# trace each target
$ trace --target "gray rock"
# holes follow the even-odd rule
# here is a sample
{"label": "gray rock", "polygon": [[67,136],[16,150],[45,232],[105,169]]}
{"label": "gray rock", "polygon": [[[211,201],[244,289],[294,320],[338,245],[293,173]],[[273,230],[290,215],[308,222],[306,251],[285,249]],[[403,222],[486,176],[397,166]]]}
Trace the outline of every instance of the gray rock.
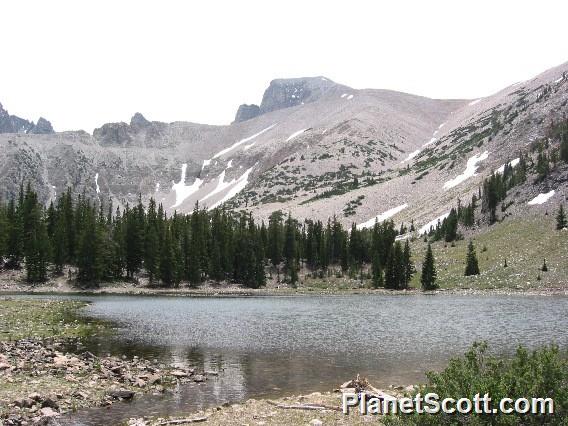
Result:
{"label": "gray rock", "polygon": [[269,86],[264,93],[260,107],[261,113],[265,113],[285,108],[291,107],[318,100],[330,89],[336,86],[334,82],[324,77],[310,77],[308,78],[276,79],[271,81]]}
{"label": "gray rock", "polygon": [[138,112],[134,114],[135,115],[131,118],[130,125],[132,127],[139,127],[137,128],[146,127],[152,124],[151,123],[151,122],[146,119],[141,113]]}
{"label": "gray rock", "polygon": [[107,393],[107,397],[108,396],[113,399],[124,399],[128,400],[133,398],[135,394],[135,392],[127,390],[112,390]]}
{"label": "gray rock", "polygon": [[54,133],[54,130],[51,123],[49,121],[42,117],[40,117],[36,124],[28,131],[28,133],[35,134],[50,134]]}
{"label": "gray rock", "polygon": [[243,104],[239,106],[236,114],[234,122],[237,123],[252,119],[256,117],[261,114],[260,107],[254,104]]}

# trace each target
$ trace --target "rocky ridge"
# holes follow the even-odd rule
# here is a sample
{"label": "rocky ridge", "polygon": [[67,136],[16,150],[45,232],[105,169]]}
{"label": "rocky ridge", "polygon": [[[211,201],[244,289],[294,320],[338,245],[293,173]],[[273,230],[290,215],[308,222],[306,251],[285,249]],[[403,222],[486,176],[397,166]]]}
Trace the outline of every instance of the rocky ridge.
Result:
{"label": "rocky ridge", "polygon": [[[266,90],[260,105],[243,107],[235,122],[228,126],[210,126],[187,122],[162,123],[148,120],[137,112],[128,123],[107,123],[89,135],[84,132],[66,132],[47,135],[17,134],[0,134],[0,194],[4,199],[18,193],[20,182],[31,181],[47,204],[69,186],[105,203],[110,199],[115,207],[137,202],[139,193],[145,203],[152,196],[169,211],[191,212],[196,201],[208,208],[224,204],[230,208],[251,210],[259,219],[266,219],[273,210],[286,210],[300,218],[318,218],[324,220],[335,214],[344,224],[372,222],[375,217],[392,217],[397,223],[415,220],[420,227],[446,213],[459,199],[467,199],[478,187],[483,178],[517,156],[519,151],[545,135],[548,123],[566,116],[568,95],[567,64],[563,64],[527,81],[516,83],[491,96],[474,100],[438,100],[385,90],[357,90],[335,83],[324,77],[273,80]],[[517,207],[519,212],[528,209],[527,202],[546,189],[530,185],[520,189]],[[559,203],[567,194],[561,179],[551,203]]]}

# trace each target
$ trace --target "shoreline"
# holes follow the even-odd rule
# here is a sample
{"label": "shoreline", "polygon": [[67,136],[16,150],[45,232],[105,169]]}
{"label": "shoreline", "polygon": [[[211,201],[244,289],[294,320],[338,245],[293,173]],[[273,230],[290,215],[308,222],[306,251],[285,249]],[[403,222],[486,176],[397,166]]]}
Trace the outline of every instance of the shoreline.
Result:
{"label": "shoreline", "polygon": [[357,279],[328,277],[327,279],[314,279],[304,275],[296,287],[277,281],[274,277],[268,280],[266,286],[256,289],[229,282],[219,282],[205,281],[196,288],[184,283],[172,288],[149,284],[146,278],[141,277],[137,283],[126,281],[116,281],[99,283],[96,287],[80,286],[62,276],[50,278],[47,282],[39,284],[30,284],[25,281],[25,276],[22,270],[0,270],[0,297],[20,294],[73,295],[107,295],[209,297],[238,297],[319,296],[372,295],[485,295],[568,296],[568,287],[563,285],[551,286],[520,285],[484,287],[471,286],[476,282],[464,279],[464,286],[444,287],[431,291],[423,291],[419,288],[413,287],[403,290],[394,290],[383,288],[372,288],[369,281],[362,282]]}
{"label": "shoreline", "polygon": [[375,295],[404,296],[416,295],[433,296],[454,295],[465,296],[568,296],[568,289],[560,288],[458,288],[440,289],[432,291],[424,291],[414,288],[405,290],[375,289],[362,287],[358,288],[320,288],[316,289],[312,287],[302,288],[268,288],[252,289],[235,285],[225,286],[212,286],[165,288],[117,284],[111,283],[102,285],[97,288],[87,288],[68,286],[63,288],[58,286],[20,284],[0,287],[0,297],[18,296],[23,294],[52,296],[56,295],[117,296],[147,296],[182,297],[289,297],[322,296]]}
{"label": "shoreline", "polygon": [[82,345],[83,338],[98,334],[106,335],[112,331],[102,324],[82,321],[79,311],[86,303],[74,301],[50,301],[4,299],[0,298],[0,424],[10,425],[37,424],[51,424],[50,419],[71,416],[76,410],[109,406],[120,401],[127,401],[141,394],[160,395],[170,391],[180,384],[206,382],[210,375],[217,376],[217,372],[210,371],[206,372],[193,367],[182,367],[163,363],[157,360],[146,359],[137,355],[132,357],[107,354],[93,354]]}

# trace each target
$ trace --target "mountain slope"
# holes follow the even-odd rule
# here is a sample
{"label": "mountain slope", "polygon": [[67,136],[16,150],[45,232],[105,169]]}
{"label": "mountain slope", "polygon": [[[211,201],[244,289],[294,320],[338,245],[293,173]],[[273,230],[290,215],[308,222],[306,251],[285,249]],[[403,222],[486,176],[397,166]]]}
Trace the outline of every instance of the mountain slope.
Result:
{"label": "mountain slope", "polygon": [[[259,106],[240,107],[236,121],[228,126],[211,126],[186,122],[163,123],[150,121],[137,112],[129,123],[108,123],[90,134],[80,131],[38,135],[21,133],[0,134],[0,190],[2,198],[17,194],[20,183],[30,181],[39,191],[43,201],[48,202],[70,186],[106,203],[109,198],[116,206],[136,202],[140,193],[144,202],[153,197],[171,212],[192,210],[196,202],[210,209],[223,204],[232,209],[246,208],[263,220],[276,209],[289,211],[299,218],[325,219],[334,214],[346,224],[354,222],[367,227],[376,220],[391,217],[398,223],[413,220],[419,228],[447,213],[459,198],[466,200],[476,191],[482,179],[504,164],[518,157],[518,152],[545,135],[548,123],[566,116],[568,97],[568,64],[563,64],[528,81],[515,84],[489,97],[477,100],[437,100],[386,90],[355,90],[322,77],[272,80]],[[546,207],[526,203],[540,192],[549,192],[546,181],[539,186],[527,185],[519,190],[518,212]],[[566,185],[561,175],[550,202],[557,203],[566,196]]]}

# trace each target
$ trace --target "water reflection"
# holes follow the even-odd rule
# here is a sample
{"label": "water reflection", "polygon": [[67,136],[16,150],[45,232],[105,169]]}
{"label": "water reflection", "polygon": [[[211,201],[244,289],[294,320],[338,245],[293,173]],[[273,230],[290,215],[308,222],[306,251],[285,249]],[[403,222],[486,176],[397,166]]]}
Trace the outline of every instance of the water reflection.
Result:
{"label": "water reflection", "polygon": [[516,296],[409,296],[355,295],[342,297],[193,298],[101,296],[94,297],[85,314],[98,319],[110,320],[117,325],[117,334],[111,338],[93,338],[85,344],[94,353],[112,353],[156,359],[163,363],[220,372],[205,384],[180,386],[174,394],[141,397],[128,404],[116,404],[109,409],[88,410],[77,413],[69,424],[110,424],[137,416],[190,412],[200,408],[261,397],[329,390],[358,373],[368,377],[379,386],[416,383],[424,379],[424,371],[443,367],[450,356],[461,355],[475,340],[487,340],[500,355],[512,354],[519,343],[533,348],[554,341],[562,347],[568,347],[568,334],[564,332],[568,325],[568,298]]}

